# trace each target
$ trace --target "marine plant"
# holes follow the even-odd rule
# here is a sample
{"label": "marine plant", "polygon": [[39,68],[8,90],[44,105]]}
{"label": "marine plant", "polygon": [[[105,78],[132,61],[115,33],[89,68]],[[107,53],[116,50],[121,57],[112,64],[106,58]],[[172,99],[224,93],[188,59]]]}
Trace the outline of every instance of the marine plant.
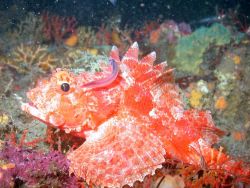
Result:
{"label": "marine plant", "polygon": [[157,30],[155,30],[151,31],[150,36],[150,43],[155,44],[158,42],[160,42],[162,40],[171,44],[175,44],[177,40],[183,36],[185,36],[191,34],[192,32],[190,25],[184,22],[180,23],[176,23],[175,21],[171,20],[167,20],[161,24]]}
{"label": "marine plant", "polygon": [[87,51],[83,51],[79,49],[76,50],[74,49],[70,50],[66,53],[66,58],[65,58],[61,60],[61,64],[63,68],[67,68],[72,70],[75,72],[81,72],[88,71],[93,72],[102,70],[100,68],[100,64],[108,62],[108,57],[103,55],[94,55]]}
{"label": "marine plant", "polygon": [[4,33],[0,36],[0,51],[6,53],[11,49],[16,46],[20,45],[21,43],[30,44],[38,44],[42,42],[42,31],[43,25],[41,17],[42,16],[36,15],[33,13],[29,12],[25,17],[19,17],[15,24],[11,23],[13,24],[13,26],[6,29]]}
{"label": "marine plant", "polygon": [[190,35],[189,36],[185,36],[179,39],[177,44],[175,48],[175,58],[170,62],[180,71],[182,71],[191,74],[199,74],[201,70],[200,69],[200,65],[203,61],[203,55],[210,46],[222,46],[227,44],[230,43],[231,39],[231,34],[229,30],[227,28],[220,24],[215,23],[210,27],[202,27],[198,29]]}
{"label": "marine plant", "polygon": [[29,12],[25,18],[18,23],[12,31],[11,34],[11,35],[16,37],[12,38],[17,40],[16,42],[22,43],[20,42],[34,43],[34,44],[42,41],[42,30],[43,26],[42,17],[39,15],[35,15],[34,13],[30,12]]}
{"label": "marine plant", "polygon": [[13,187],[17,186],[34,187],[66,187],[77,188],[77,179],[73,176],[69,176],[69,162],[64,155],[56,151],[51,151],[48,153],[42,153],[29,149],[22,148],[14,146],[6,142],[2,147],[0,151],[0,187]]}
{"label": "marine plant", "polygon": [[0,32],[7,31],[12,27],[13,27],[13,20],[19,20],[24,18],[26,14],[27,13],[25,9],[21,9],[15,4],[14,4],[0,10],[0,18],[1,16],[0,23]]}
{"label": "marine plant", "polygon": [[96,38],[95,31],[90,27],[80,26],[82,27],[77,28],[77,33],[79,37],[79,39],[78,43],[79,47],[84,48],[93,48],[96,44],[97,40]]}
{"label": "marine plant", "polygon": [[38,72],[43,72],[51,70],[54,66],[57,61],[57,59],[53,57],[53,55],[48,52],[48,47],[45,45],[28,45],[21,43],[23,44],[21,44],[11,51],[7,58],[4,59],[5,64],[6,64],[13,68],[17,71],[21,73],[27,73],[33,70],[35,70]]}
{"label": "marine plant", "polygon": [[44,12],[42,16],[43,24],[44,22],[43,33],[46,41],[47,40],[49,42],[54,42],[57,44],[58,44],[62,43],[64,39],[69,37],[70,35],[75,33],[76,32],[76,28],[77,22],[75,17],[62,17],[55,15],[53,15],[47,12]]}

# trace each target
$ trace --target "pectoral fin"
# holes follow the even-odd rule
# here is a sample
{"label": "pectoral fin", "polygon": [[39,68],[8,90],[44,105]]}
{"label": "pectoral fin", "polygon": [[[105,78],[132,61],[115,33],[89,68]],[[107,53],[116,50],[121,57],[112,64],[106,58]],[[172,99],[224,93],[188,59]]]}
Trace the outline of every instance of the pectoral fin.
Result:
{"label": "pectoral fin", "polygon": [[97,185],[112,187],[121,187],[126,184],[131,185],[138,180],[142,181],[145,176],[149,174],[154,174],[155,170],[160,167],[165,160],[164,158],[165,152],[164,148],[159,138],[151,133],[148,128],[139,122],[134,118],[122,118],[115,117],[101,125],[96,132],[91,132],[83,145],[68,155],[68,159],[70,160],[71,164],[70,170],[87,181],[87,183],[91,182]]}

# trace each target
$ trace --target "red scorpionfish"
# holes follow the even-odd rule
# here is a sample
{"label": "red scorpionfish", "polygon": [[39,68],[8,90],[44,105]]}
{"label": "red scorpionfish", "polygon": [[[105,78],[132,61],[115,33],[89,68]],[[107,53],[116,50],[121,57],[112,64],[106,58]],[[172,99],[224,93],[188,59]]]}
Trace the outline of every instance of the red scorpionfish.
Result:
{"label": "red scorpionfish", "polygon": [[138,61],[138,44],[134,43],[128,50],[121,60],[117,48],[113,47],[110,53],[110,66],[106,66],[102,72],[91,73],[87,72],[76,74],[63,70],[57,69],[48,80],[41,80],[34,89],[30,90],[27,95],[31,102],[22,104],[22,109],[50,126],[63,130],[67,133],[87,139],[79,148],[69,153],[67,157],[70,161],[70,171],[77,176],[102,187],[121,187],[127,184],[131,186],[137,180],[142,180],[147,174],[154,174],[156,169],[160,168],[166,157],[173,158],[192,165],[201,165],[201,160],[213,169],[219,168],[234,174],[250,176],[250,170],[240,162],[234,160],[222,152],[212,148],[212,144],[217,142],[222,131],[216,128],[209,112],[194,110],[185,110],[178,87],[172,82],[166,81],[163,78],[170,74],[171,70],[165,70],[166,62],[153,66],[157,54],[153,52]]}

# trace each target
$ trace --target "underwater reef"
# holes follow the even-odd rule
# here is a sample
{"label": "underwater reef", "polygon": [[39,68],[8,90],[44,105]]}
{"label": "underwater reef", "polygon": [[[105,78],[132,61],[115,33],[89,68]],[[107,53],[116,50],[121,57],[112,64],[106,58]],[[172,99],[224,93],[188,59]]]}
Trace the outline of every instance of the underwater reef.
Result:
{"label": "underwater reef", "polygon": [[202,63],[203,59],[203,55],[207,49],[213,45],[214,46],[222,46],[230,43],[231,37],[232,39],[230,32],[227,28],[220,24],[215,24],[208,28],[203,27],[198,29],[190,35],[185,37],[182,37],[178,42],[175,48],[175,57],[172,62],[174,66],[178,68],[178,70],[183,71],[189,73],[198,74],[200,71],[199,65]]}
{"label": "underwater reef", "polygon": [[[0,187],[111,187],[161,188],[168,187],[250,187],[250,154],[250,38],[248,26],[243,23],[236,11],[225,11],[226,18],[210,24],[193,27],[192,23],[172,19],[146,20],[140,25],[120,25],[120,16],[115,14],[99,26],[84,24],[75,16],[58,14],[48,10],[36,14],[31,11],[18,9],[13,5],[8,11],[1,10],[0,45]],[[34,109],[43,109],[46,114],[57,107],[61,109],[47,118]],[[157,127],[161,119],[171,130]],[[24,104],[29,104],[30,110],[23,108]],[[82,106],[90,111],[89,114],[82,110]],[[76,88],[80,85],[83,89],[83,93]],[[152,167],[144,167],[152,161]],[[125,163],[120,156],[127,157]],[[133,81],[139,85],[130,86]],[[67,127],[63,118],[67,118]],[[119,118],[112,117],[117,113]],[[69,98],[64,97],[65,91]],[[128,160],[132,165],[126,165]],[[119,182],[112,177],[118,177]],[[170,138],[164,139],[167,134]],[[155,110],[149,111],[153,106]],[[15,23],[9,23],[14,19]],[[142,118],[141,114],[147,114]],[[110,176],[104,175],[110,172]],[[33,102],[37,99],[38,103]]]}
{"label": "underwater reef", "polygon": [[53,151],[45,154],[34,151],[30,149],[19,148],[8,143],[6,143],[1,146],[0,159],[0,165],[1,163],[0,172],[0,187],[20,187],[24,185],[28,187],[67,187],[76,188],[78,187],[76,177],[72,176],[72,177],[68,176],[69,162],[64,155],[56,151]]}

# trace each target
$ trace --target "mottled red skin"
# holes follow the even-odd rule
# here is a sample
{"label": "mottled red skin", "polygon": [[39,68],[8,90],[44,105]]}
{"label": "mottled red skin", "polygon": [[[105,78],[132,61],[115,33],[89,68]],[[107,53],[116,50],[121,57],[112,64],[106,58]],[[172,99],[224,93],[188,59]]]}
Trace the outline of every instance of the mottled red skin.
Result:
{"label": "mottled red skin", "polygon": [[[241,162],[236,162],[221,152],[211,148],[212,144],[217,142],[218,138],[223,132],[214,126],[210,113],[206,111],[185,110],[178,88],[174,83],[164,80],[171,74],[171,70],[165,71],[165,63],[153,66],[156,57],[154,52],[138,61],[138,46],[135,42],[120,61],[117,47],[111,50],[110,56],[118,65],[120,70],[116,79],[107,86],[98,88],[87,88],[81,87],[90,82],[107,77],[111,71],[111,67],[105,67],[101,73],[83,73],[78,75],[62,70],[55,71],[49,80],[40,81],[36,88],[30,90],[27,95],[33,104],[23,104],[22,109],[32,115],[51,126],[59,128],[67,133],[86,138],[86,142],[76,150],[67,155],[71,163],[71,171],[90,182],[103,186],[120,187],[126,184],[132,185],[137,180],[142,180],[148,174],[153,174],[156,168],[160,168],[166,157],[177,159],[185,163],[201,166],[204,162],[210,169],[223,169],[237,175],[249,175],[250,171],[248,167],[243,167]],[[61,89],[62,82],[70,84],[70,90],[66,92]]]}

